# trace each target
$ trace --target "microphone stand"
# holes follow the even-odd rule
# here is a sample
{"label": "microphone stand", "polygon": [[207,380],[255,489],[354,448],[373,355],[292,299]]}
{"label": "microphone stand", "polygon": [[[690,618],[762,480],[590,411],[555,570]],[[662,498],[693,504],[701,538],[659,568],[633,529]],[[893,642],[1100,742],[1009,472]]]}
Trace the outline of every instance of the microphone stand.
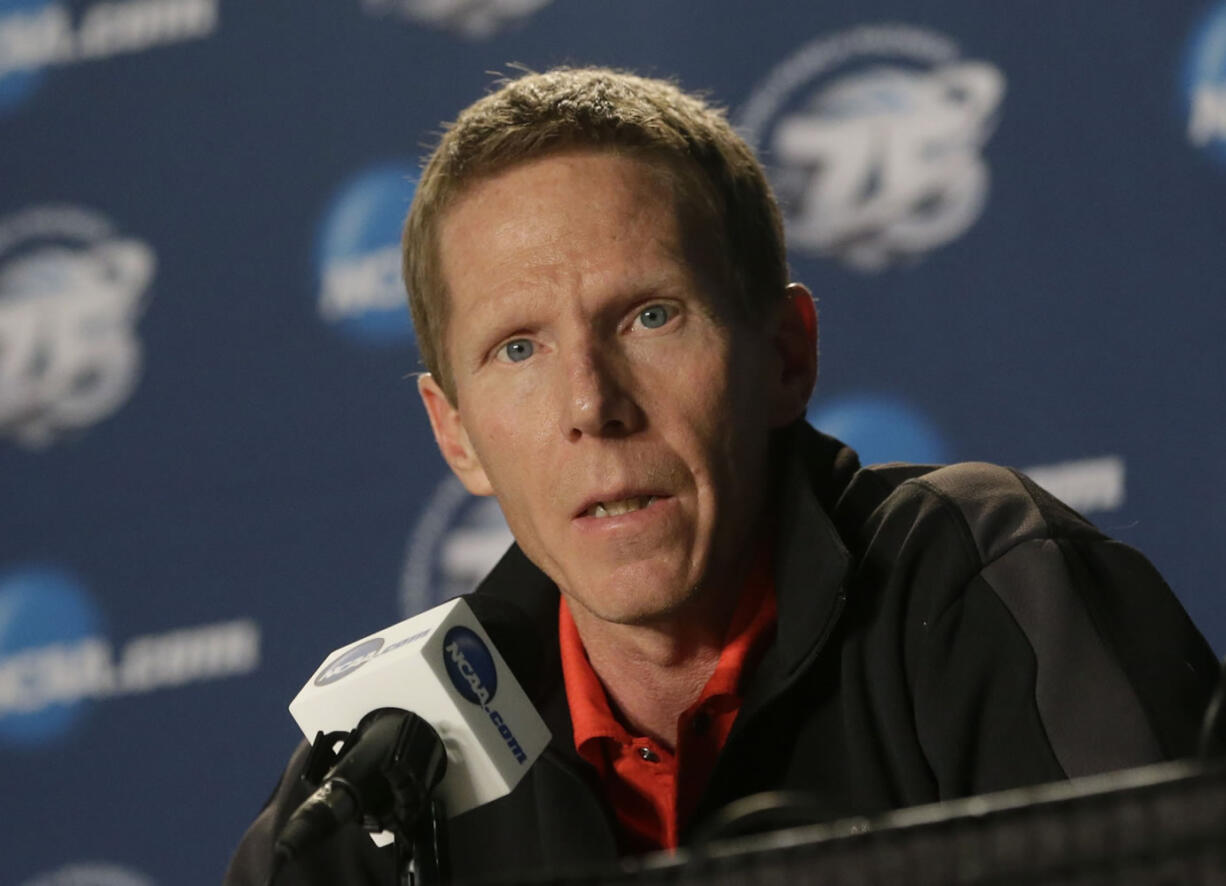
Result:
{"label": "microphone stand", "polygon": [[447,857],[446,817],[442,801],[432,798],[427,814],[421,816],[413,828],[411,839],[407,841],[397,832],[395,839],[395,865],[397,873],[397,886],[449,886],[451,878]]}
{"label": "microphone stand", "polygon": [[[363,828],[371,832],[391,831],[394,840],[396,886],[447,886],[450,882],[445,809],[441,800],[431,795],[445,773],[447,758],[441,739],[427,722],[411,712],[395,708],[383,708],[368,713],[351,733],[317,733],[301,777],[314,787],[321,783],[371,729],[387,733],[391,740],[377,744],[379,758],[374,762],[372,775],[354,795],[362,797],[361,809],[355,811]],[[343,739],[340,750],[332,749]]]}

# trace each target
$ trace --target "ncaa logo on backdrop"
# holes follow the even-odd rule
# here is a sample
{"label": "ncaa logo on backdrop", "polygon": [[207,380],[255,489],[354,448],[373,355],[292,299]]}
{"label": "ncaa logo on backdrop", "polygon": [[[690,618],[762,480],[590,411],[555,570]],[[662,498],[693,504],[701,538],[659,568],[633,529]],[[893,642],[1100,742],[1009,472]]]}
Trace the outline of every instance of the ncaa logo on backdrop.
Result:
{"label": "ncaa logo on backdrop", "polygon": [[376,345],[399,344],[412,339],[412,328],[401,271],[400,232],[415,190],[416,175],[408,166],[380,165],[361,172],[342,185],[325,214],[319,234],[317,249],[318,286],[315,305],[320,318],[360,343]]}
{"label": "ncaa logo on backdrop", "polygon": [[157,47],[207,37],[216,32],[219,16],[219,0],[113,0],[88,4],[75,18],[70,3],[51,0],[0,0],[0,114],[16,108],[35,92],[47,68],[141,52]]}
{"label": "ncaa logo on backdrop", "polygon": [[753,92],[738,119],[740,129],[763,154],[784,213],[790,248],[828,257],[861,271],[878,271],[921,256],[962,236],[979,217],[987,200],[990,176],[982,151],[994,130],[1006,80],[995,64],[962,58],[956,43],[940,33],[902,25],[865,26],[813,40],[779,63]]}
{"label": "ncaa logo on backdrop", "polygon": [[152,879],[135,871],[105,862],[90,861],[73,863],[23,881],[20,886],[156,886]]}
{"label": "ncaa logo on backdrop", "polygon": [[101,691],[102,660],[111,655],[100,614],[91,596],[77,579],[64,571],[50,567],[33,566],[0,577],[0,740],[13,744],[32,743],[66,733],[75,725],[89,700]]}
{"label": "ncaa logo on backdrop", "polygon": [[369,12],[376,14],[396,13],[408,20],[446,30],[471,39],[490,38],[507,24],[527,18],[552,0],[363,0],[363,7]]}
{"label": "ncaa logo on backdrop", "polygon": [[1188,42],[1182,72],[1181,83],[1187,118],[1187,138],[1192,145],[1208,151],[1220,161],[1226,162],[1226,2],[1218,2],[1198,24]]}
{"label": "ncaa logo on backdrop", "polygon": [[46,446],[65,432],[87,427],[114,413],[129,398],[139,378],[143,352],[136,330],[156,264],[153,250],[142,240],[118,234],[106,218],[85,208],[43,205],[0,219],[0,437],[9,437],[28,447]]}
{"label": "ncaa logo on backdrop", "polygon": [[844,442],[856,451],[864,465],[901,461],[929,464],[941,464],[950,460],[949,449],[944,435],[923,412],[901,398],[892,395],[872,394],[823,398],[810,404],[807,414],[808,421],[822,431]]}
{"label": "ncaa logo on backdrop", "polygon": [[176,629],[162,633],[134,637],[117,648],[110,639],[93,596],[76,576],[54,565],[31,564],[0,573],[0,745],[35,746],[70,735],[91,705],[114,697],[135,695],[248,673],[258,666],[261,635],[255,623],[246,619]]}
{"label": "ncaa logo on backdrop", "polygon": [[[887,394],[855,394],[817,400],[810,404],[806,417],[811,424],[855,449],[863,466],[901,461],[923,464],[940,465],[951,461],[951,450],[946,435],[923,411],[904,399]],[[1068,505],[1083,514],[1117,511],[1125,502],[1126,460],[1118,453],[1026,467],[1020,470],[1042,487]]]}
{"label": "ncaa logo on backdrop", "polygon": [[452,598],[472,591],[499,560],[514,540],[495,498],[471,496],[455,476],[448,474],[435,490],[410,535],[400,587],[400,603],[403,617],[410,617]]}

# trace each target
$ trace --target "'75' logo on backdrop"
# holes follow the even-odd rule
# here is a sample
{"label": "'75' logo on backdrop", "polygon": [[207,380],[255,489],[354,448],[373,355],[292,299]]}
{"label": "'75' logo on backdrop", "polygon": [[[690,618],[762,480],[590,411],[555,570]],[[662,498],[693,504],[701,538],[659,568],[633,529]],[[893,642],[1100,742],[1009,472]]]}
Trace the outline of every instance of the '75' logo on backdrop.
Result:
{"label": "'75' logo on backdrop", "polygon": [[127,400],[138,381],[142,350],[135,329],[156,264],[152,249],[141,241],[114,235],[109,222],[97,215],[74,207],[36,208],[0,221],[0,433],[28,446],[45,446],[64,431],[86,427],[113,413]]}

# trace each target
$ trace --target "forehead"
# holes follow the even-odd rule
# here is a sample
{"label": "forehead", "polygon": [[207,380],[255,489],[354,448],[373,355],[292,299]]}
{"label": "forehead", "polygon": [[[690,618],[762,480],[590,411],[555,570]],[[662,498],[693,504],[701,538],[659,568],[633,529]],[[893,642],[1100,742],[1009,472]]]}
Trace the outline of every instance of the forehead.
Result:
{"label": "forehead", "polygon": [[580,236],[598,237],[604,244],[615,244],[625,239],[612,236],[617,225],[630,221],[672,233],[677,222],[669,179],[660,169],[636,158],[609,152],[575,151],[526,160],[482,178],[467,187],[446,211],[440,226],[440,251],[446,271],[457,271],[454,254],[479,241],[489,248],[511,250],[557,236],[567,240]]}
{"label": "forehead", "polygon": [[516,279],[546,272],[576,274],[633,270],[660,263],[683,267],[704,277],[722,254],[709,214],[697,208],[682,174],[664,161],[620,152],[587,150],[561,152],[524,161],[480,179],[467,187],[445,212],[438,227],[438,258],[447,291],[462,301],[469,288],[512,284]]}

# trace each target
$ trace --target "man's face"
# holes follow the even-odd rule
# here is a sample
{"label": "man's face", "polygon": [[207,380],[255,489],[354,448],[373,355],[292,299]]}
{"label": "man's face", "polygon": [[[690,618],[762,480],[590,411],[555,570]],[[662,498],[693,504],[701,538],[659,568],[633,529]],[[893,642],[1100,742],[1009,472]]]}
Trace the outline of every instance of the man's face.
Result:
{"label": "man's face", "polygon": [[421,391],[443,454],[472,493],[495,495],[521,548],[576,603],[601,620],[643,625],[677,612],[738,575],[743,554],[755,544],[770,427],[782,423],[773,386],[781,368],[770,325],[733,321],[719,263],[700,224],[683,224],[669,179],[638,159],[611,153],[569,152],[522,163],[472,186],[445,215],[440,228],[440,258],[451,302],[444,345],[455,381],[454,407],[428,377]]}

